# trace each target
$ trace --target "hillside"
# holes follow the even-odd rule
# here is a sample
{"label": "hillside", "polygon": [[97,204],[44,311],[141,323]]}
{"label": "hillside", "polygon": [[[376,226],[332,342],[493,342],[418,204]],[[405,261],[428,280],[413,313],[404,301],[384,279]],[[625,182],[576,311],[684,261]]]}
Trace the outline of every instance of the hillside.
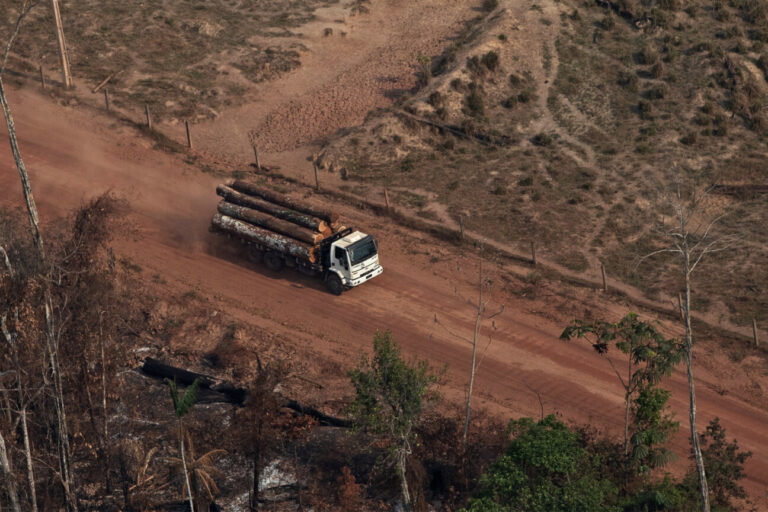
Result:
{"label": "hillside", "polygon": [[[392,108],[371,115],[365,124],[324,147],[319,163],[344,167],[355,187],[388,185],[396,202],[430,218],[456,226],[460,216],[468,229],[491,238],[516,244],[523,250],[533,241],[547,257],[572,270],[594,272],[603,261],[609,274],[641,288],[651,297],[670,301],[681,286],[671,258],[656,259],[637,269],[640,257],[662,246],[657,231],[665,197],[674,193],[677,181],[698,186],[735,185],[737,196],[712,192],[703,209],[708,216],[725,215],[719,225],[721,234],[738,239],[734,248],[704,260],[699,272],[707,277],[696,282],[696,310],[739,325],[768,321],[768,269],[759,263],[766,258],[767,195],[749,190],[766,184],[766,85],[768,24],[761,3],[751,2],[635,2],[586,4],[567,2],[500,3],[492,12],[477,18],[444,54],[423,57],[422,87]],[[454,127],[442,130],[426,122]]]}

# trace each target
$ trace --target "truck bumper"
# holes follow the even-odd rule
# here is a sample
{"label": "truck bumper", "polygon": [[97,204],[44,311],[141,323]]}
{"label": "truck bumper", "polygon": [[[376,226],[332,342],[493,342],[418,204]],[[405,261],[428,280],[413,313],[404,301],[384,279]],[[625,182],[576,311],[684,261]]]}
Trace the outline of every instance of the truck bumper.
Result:
{"label": "truck bumper", "polygon": [[348,282],[347,285],[349,287],[354,287],[359,285],[379,275],[383,272],[383,268],[379,265],[373,270],[355,279]]}

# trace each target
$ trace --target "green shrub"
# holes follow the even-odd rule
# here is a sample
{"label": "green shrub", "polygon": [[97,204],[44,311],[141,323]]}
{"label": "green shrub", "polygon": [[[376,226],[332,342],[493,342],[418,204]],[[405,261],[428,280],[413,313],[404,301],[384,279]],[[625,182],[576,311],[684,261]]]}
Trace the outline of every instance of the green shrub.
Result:
{"label": "green shrub", "polygon": [[529,88],[524,90],[518,94],[517,99],[520,103],[528,103],[528,102],[536,99],[536,95],[533,89]]}
{"label": "green shrub", "polygon": [[518,104],[518,100],[517,96],[514,95],[509,97],[502,101],[502,106],[509,109],[514,107]]}
{"label": "green shrub", "polygon": [[689,132],[684,136],[680,139],[680,142],[685,145],[692,145],[696,143],[697,141],[697,134],[693,131]]}
{"label": "green shrub", "polygon": [[466,97],[466,104],[469,111],[470,115],[477,117],[484,115],[484,102],[478,88],[473,88],[470,93]]}
{"label": "green shrub", "polygon": [[664,67],[662,63],[661,62],[657,62],[651,67],[650,72],[650,74],[652,78],[659,79],[663,75],[664,71]]}
{"label": "green shrub", "polygon": [[431,106],[436,107],[443,105],[444,101],[443,95],[438,91],[433,91],[428,98],[428,102]]}
{"label": "green shrub", "polygon": [[522,187],[532,186],[533,184],[533,178],[529,176],[521,179],[517,182],[518,185]]}
{"label": "green shrub", "polygon": [[649,120],[653,118],[652,111],[652,107],[650,103],[646,101],[640,100],[638,103],[637,108],[640,118],[645,120]]}
{"label": "green shrub", "polygon": [[620,70],[617,80],[618,85],[623,87],[632,92],[637,92],[639,80],[636,73],[626,70]]}
{"label": "green shrub", "polygon": [[493,51],[489,51],[482,57],[481,62],[489,71],[493,72],[497,70],[499,66],[499,56],[497,52]]}
{"label": "green shrub", "polygon": [[498,0],[484,0],[482,6],[483,10],[487,12],[491,12],[497,8],[499,4]]}
{"label": "green shrub", "polygon": [[637,53],[636,58],[637,64],[646,65],[652,65],[656,63],[659,58],[659,54],[654,48],[650,46],[645,46],[641,51]]}
{"label": "green shrub", "polygon": [[534,145],[543,147],[551,145],[554,141],[554,139],[551,135],[544,132],[535,135],[531,140]]}

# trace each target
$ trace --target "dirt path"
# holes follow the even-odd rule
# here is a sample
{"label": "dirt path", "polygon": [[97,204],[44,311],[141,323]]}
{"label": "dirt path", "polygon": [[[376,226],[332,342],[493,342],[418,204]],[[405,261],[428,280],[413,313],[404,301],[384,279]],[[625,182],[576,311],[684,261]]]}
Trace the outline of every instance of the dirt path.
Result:
{"label": "dirt path", "polygon": [[[453,330],[471,332],[471,312],[456,293],[468,296],[472,291],[471,263],[464,264],[468,275],[456,274],[452,250],[397,227],[386,220],[341,208],[350,220],[380,238],[385,274],[370,283],[340,297],[329,296],[317,281],[290,273],[273,275],[242,260],[209,250],[218,240],[206,230],[217,199],[212,188],[218,180],[184,165],[178,158],[151,150],[149,143],[135,137],[129,129],[112,128],[109,120],[91,119],[85,112],[53,106],[30,92],[13,92],[11,98],[17,117],[19,135],[44,219],[51,219],[108,188],[130,199],[135,212],[129,218],[142,237],[119,241],[117,251],[142,267],[145,275],[162,275],[171,294],[193,289],[231,317],[281,334],[297,343],[313,343],[315,351],[355,364],[361,352],[368,350],[375,329],[390,329],[408,353],[450,365],[444,392],[448,398],[459,401],[463,395],[470,346],[448,335],[434,323],[435,314]],[[621,424],[621,392],[609,367],[587,347],[564,344],[556,339],[562,327],[561,304],[551,297],[527,301],[499,292],[499,300],[507,303],[507,312],[495,321],[498,328],[478,375],[476,404],[506,417],[539,414],[538,392],[548,413],[553,411],[572,421],[592,423],[618,435]],[[723,365],[698,364],[700,425],[719,415],[730,436],[737,437],[742,447],[756,452],[747,467],[747,485],[753,497],[764,496],[768,483],[768,463],[762,455],[768,447],[764,432],[768,413],[740,399],[741,385],[723,391],[723,374],[738,368],[724,357]],[[7,145],[0,150],[0,206],[21,205],[20,187]],[[686,387],[684,375],[677,371],[666,384],[672,391],[672,404],[682,422],[686,416]],[[684,425],[673,443],[681,458],[677,470],[687,463]]]}
{"label": "dirt path", "polygon": [[[196,145],[201,152],[223,163],[241,166],[253,161],[251,145],[255,143],[265,153],[280,152],[297,148],[331,135],[341,129],[361,123],[370,110],[391,105],[396,97],[412,88],[416,79],[416,54],[436,55],[460,28],[463,21],[475,15],[472,4],[461,0],[372,0],[369,13],[352,16],[340,5],[316,11],[317,20],[300,28],[300,40],[309,50],[302,56],[302,67],[278,80],[262,84],[256,91],[258,101],[236,108],[223,111],[217,119],[194,126]],[[182,126],[163,126],[163,130],[182,140]],[[333,36],[324,36],[325,28],[333,29]]]}

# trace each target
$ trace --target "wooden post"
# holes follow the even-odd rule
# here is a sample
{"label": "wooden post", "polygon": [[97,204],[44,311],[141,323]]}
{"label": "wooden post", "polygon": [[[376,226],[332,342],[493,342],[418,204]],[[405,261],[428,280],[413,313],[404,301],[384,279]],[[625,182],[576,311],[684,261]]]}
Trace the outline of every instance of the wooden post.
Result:
{"label": "wooden post", "polygon": [[62,74],[64,87],[68,89],[72,87],[72,83],[68,53],[64,36],[59,5],[58,0],[51,0],[56,28],[58,45],[59,47],[60,61],[62,68]]}
{"label": "wooden post", "polygon": [[150,112],[149,108],[147,104],[145,104],[145,109],[147,128],[152,131],[152,125]]}
{"label": "wooden post", "polygon": [[683,308],[682,293],[683,292],[679,292],[678,295],[678,303],[679,313],[681,318],[684,322],[685,317]]}
{"label": "wooden post", "polygon": [[759,342],[757,328],[756,320],[754,317],[753,320],[752,324],[753,330],[753,336],[755,348],[759,346]]}
{"label": "wooden post", "polygon": [[606,292],[608,291],[607,284],[605,267],[603,263],[601,263],[601,269],[602,279],[603,291]]}
{"label": "wooden post", "polygon": [[253,149],[255,160],[256,169],[261,172],[261,167],[259,158],[258,149],[256,145],[253,145]]}
{"label": "wooden post", "polygon": [[319,184],[318,171],[318,167],[317,165],[313,163],[314,177],[315,177],[316,187],[315,187],[318,192],[320,189]]}
{"label": "wooden post", "polygon": [[192,149],[192,144],[190,128],[189,122],[187,119],[185,122],[186,135],[187,139],[187,144],[188,148]]}
{"label": "wooden post", "polygon": [[104,91],[104,95],[106,111],[109,112],[110,112],[110,105],[108,89],[105,88]]}
{"label": "wooden post", "polygon": [[39,71],[42,89],[42,90],[46,90],[46,83],[42,65],[41,63],[39,66]]}
{"label": "wooden post", "polygon": [[390,210],[391,206],[390,200],[387,188],[384,188],[384,196],[386,207],[388,211]]}
{"label": "wooden post", "polygon": [[536,255],[535,245],[534,241],[530,241],[531,253],[531,261],[534,268],[537,264]]}
{"label": "wooden post", "polygon": [[460,235],[463,240],[464,237],[464,229],[463,216],[460,215],[459,218]]}

